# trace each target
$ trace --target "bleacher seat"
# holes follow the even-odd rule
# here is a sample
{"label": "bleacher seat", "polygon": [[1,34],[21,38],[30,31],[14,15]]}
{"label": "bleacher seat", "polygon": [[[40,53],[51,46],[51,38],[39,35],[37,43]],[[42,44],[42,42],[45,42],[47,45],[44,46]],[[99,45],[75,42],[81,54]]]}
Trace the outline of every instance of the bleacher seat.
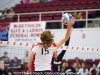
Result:
{"label": "bleacher seat", "polygon": [[61,20],[61,19],[60,15],[59,17],[56,17],[55,15],[54,20]]}
{"label": "bleacher seat", "polygon": [[84,61],[88,64],[92,64],[93,60],[91,59],[87,59]]}
{"label": "bleacher seat", "polygon": [[19,20],[21,21],[19,22],[28,22],[29,20],[29,18],[24,18]]}
{"label": "bleacher seat", "polygon": [[52,20],[52,17],[46,17],[45,19],[46,21],[51,20]]}
{"label": "bleacher seat", "polygon": [[80,59],[80,63],[84,62],[84,60],[82,59]]}
{"label": "bleacher seat", "polygon": [[91,64],[87,64],[86,66],[90,71],[90,68],[93,66]]}
{"label": "bleacher seat", "polygon": [[99,63],[100,61],[100,59],[96,59],[93,61]]}
{"label": "bleacher seat", "polygon": [[[60,0],[58,1],[59,0],[52,2],[36,3],[22,4],[16,4],[14,8],[14,11],[17,13],[26,13],[31,12],[29,13],[34,12],[42,12],[51,11],[55,11],[66,10],[64,11],[68,10],[72,10],[87,9],[93,9],[100,8],[100,0],[69,0],[71,1],[65,0]],[[21,22],[28,21],[39,21],[39,14],[27,14],[25,15],[20,15],[20,20]],[[42,17],[41,20],[45,21],[48,20],[61,20],[61,17],[62,13],[56,12],[58,13],[53,13],[46,15],[44,14],[43,16],[41,13]],[[14,17],[14,22],[17,22],[18,21],[18,17],[16,14]],[[84,15],[82,12],[82,16],[84,20],[86,17],[86,12]],[[92,14],[91,11],[89,13],[88,11],[89,14],[94,15],[95,15],[95,11],[92,11]]]}
{"label": "bleacher seat", "polygon": [[6,19],[4,20],[0,20],[0,23],[6,22],[10,23],[8,22],[13,22],[15,20],[11,19]]}
{"label": "bleacher seat", "polygon": [[62,62],[66,62],[66,59],[62,59]]}
{"label": "bleacher seat", "polygon": [[39,18],[31,18],[30,22],[31,21],[39,21]]}
{"label": "bleacher seat", "polygon": [[66,10],[77,9],[75,10],[80,9],[88,9],[88,8],[92,9],[99,8],[99,5],[97,5],[99,2],[99,0],[95,1],[96,0],[80,0],[82,1],[78,0],[72,0],[74,1],[70,0],[70,1],[63,0],[63,1],[49,2],[48,1],[48,5],[45,1],[45,3],[37,3],[23,4],[17,4],[14,9],[16,13],[27,12],[34,12],[47,11],[53,11]]}
{"label": "bleacher seat", "polygon": [[74,61],[74,59],[68,59],[68,63],[69,62],[72,64]]}

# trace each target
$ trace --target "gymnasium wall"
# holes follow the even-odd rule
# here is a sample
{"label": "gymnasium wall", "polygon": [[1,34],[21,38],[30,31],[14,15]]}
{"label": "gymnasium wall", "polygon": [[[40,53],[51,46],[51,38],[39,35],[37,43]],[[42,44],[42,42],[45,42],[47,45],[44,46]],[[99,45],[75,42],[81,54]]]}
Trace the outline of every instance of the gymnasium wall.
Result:
{"label": "gymnasium wall", "polygon": [[[71,36],[71,37],[70,41],[69,46],[74,46],[85,47],[96,48],[100,48],[100,28],[85,28],[83,29],[73,29]],[[84,60],[87,59],[91,59],[96,60],[94,59],[99,59],[100,55],[100,51],[91,51],[93,52],[89,51],[87,51],[81,50],[83,51],[75,50],[67,50],[65,56],[64,54],[64,58],[62,58],[67,60],[70,59],[74,59],[75,57],[79,57],[79,58]],[[66,30],[51,30],[53,34],[54,31],[55,35],[55,41],[59,41],[59,39],[63,38],[65,35]],[[59,54],[61,51],[58,51]]]}
{"label": "gymnasium wall", "polygon": [[19,4],[21,0],[0,0],[0,10],[3,10],[4,8],[8,8],[8,9],[15,6],[15,4]]}
{"label": "gymnasium wall", "polygon": [[[89,47],[96,48],[100,48],[100,28],[92,28],[94,29],[88,28],[89,29],[84,28],[86,29],[73,29],[71,36],[71,37],[70,41],[69,46],[74,46]],[[74,59],[75,57],[79,57],[81,59],[85,59],[83,60],[88,59],[94,59],[92,60],[96,59],[99,59],[100,55],[100,52],[96,51],[96,52],[94,51],[90,52],[92,51],[81,50],[83,51],[75,50],[67,50],[66,55],[65,53],[64,59]],[[4,55],[3,54],[5,51],[8,52],[8,57],[9,55],[10,59],[13,59],[16,55],[19,59],[23,59],[25,52],[25,51],[30,50],[29,48],[25,48],[24,46],[24,48],[16,47],[7,47],[3,46],[1,47],[0,48],[0,57]],[[66,30],[64,29],[58,29],[56,30],[51,30],[52,33],[55,33],[55,41],[59,41],[59,39],[63,38],[65,34]],[[62,51],[60,50],[57,52],[59,53]]]}
{"label": "gymnasium wall", "polygon": [[[85,28],[83,29],[73,29],[71,36],[70,43],[69,45],[72,46],[76,46],[89,47],[93,47],[100,48],[100,28]],[[59,30],[52,30],[51,29],[52,33],[55,33],[55,41],[59,41],[59,39],[63,38],[65,35],[66,30],[62,30],[58,29]]]}

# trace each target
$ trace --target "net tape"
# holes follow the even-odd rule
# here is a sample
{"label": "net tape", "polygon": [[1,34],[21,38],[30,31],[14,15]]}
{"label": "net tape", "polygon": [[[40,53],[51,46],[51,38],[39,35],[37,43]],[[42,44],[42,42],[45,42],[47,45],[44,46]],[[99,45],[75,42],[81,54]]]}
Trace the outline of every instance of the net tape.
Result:
{"label": "net tape", "polygon": [[[97,52],[100,52],[100,48],[98,48],[86,47],[72,46],[62,46],[58,49],[63,50],[72,50],[76,51],[74,50],[79,51],[88,51],[95,52],[93,51]],[[23,42],[22,44],[22,42],[18,42],[6,41],[0,41],[0,46],[9,46],[22,47],[33,48],[31,47],[35,45],[32,43],[27,43]]]}

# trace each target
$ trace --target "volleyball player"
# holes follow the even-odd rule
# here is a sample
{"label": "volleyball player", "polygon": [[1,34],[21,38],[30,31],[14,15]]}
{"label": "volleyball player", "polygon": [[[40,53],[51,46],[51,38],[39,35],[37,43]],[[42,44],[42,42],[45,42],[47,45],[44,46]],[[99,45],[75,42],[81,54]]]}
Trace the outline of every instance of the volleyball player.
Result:
{"label": "volleyball player", "polygon": [[51,32],[47,31],[42,32],[42,33],[40,37],[40,38],[42,42],[40,43],[39,43],[33,47],[31,52],[30,55],[28,66],[29,70],[31,71],[32,64],[34,61],[35,71],[51,71],[51,61],[53,54],[53,52],[57,50],[61,45],[69,39],[71,31],[72,26],[75,22],[75,18],[73,16],[73,19],[69,22],[67,22],[67,26],[68,24],[67,29],[67,30],[64,38],[63,38],[56,43],[54,43],[54,37]]}
{"label": "volleyball player", "polygon": [[[54,52],[51,64],[52,64],[52,71],[55,72],[61,72],[62,63],[62,59],[66,52],[66,50],[62,50],[59,55],[57,55],[57,51],[55,52]],[[65,43],[65,46],[68,46],[69,45],[70,37],[69,38]]]}

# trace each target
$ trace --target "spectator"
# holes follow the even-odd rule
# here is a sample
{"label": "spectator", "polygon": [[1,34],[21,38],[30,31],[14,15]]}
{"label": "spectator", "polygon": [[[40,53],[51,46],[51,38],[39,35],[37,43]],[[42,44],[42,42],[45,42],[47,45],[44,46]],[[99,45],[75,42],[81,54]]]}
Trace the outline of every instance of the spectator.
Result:
{"label": "spectator", "polygon": [[97,66],[94,62],[93,65],[90,69],[90,74],[92,74],[96,72],[97,75],[99,74],[99,68],[97,68]]}
{"label": "spectator", "polygon": [[21,0],[20,3],[23,4],[24,4],[24,0]]}
{"label": "spectator", "polygon": [[65,62],[63,62],[61,68],[61,72],[64,72],[65,68]]}
{"label": "spectator", "polygon": [[10,61],[8,55],[7,57],[8,53],[6,52],[4,52],[4,56],[1,57],[4,62],[6,61],[4,60],[6,60]]}
{"label": "spectator", "polygon": [[86,63],[84,61],[82,64],[82,68],[80,68],[78,73],[81,75],[88,75],[89,73],[88,69],[86,67]]}
{"label": "spectator", "polygon": [[77,72],[78,72],[81,66],[81,65],[80,61],[78,57],[76,57],[73,63],[72,64],[72,65],[76,71]]}
{"label": "spectator", "polygon": [[33,3],[39,3],[41,1],[39,0],[34,0]]}
{"label": "spectator", "polygon": [[91,70],[91,71],[90,75],[98,75],[95,69]]}
{"label": "spectator", "polygon": [[4,63],[5,67],[5,69],[8,73],[9,70],[8,67],[10,67],[10,62],[7,58]]}
{"label": "spectator", "polygon": [[28,4],[29,2],[29,0],[23,0],[24,4]]}
{"label": "spectator", "polygon": [[15,13],[13,10],[12,6],[10,9],[10,13],[9,11],[7,18],[9,19],[12,19],[14,17]]}
{"label": "spectator", "polygon": [[[72,15],[75,16],[76,19],[82,20],[82,16],[81,12],[76,12]],[[78,28],[82,27],[80,25],[80,21],[76,21],[75,26],[73,27]]]}
{"label": "spectator", "polygon": [[1,57],[0,60],[0,75],[5,74],[3,75],[8,75],[8,74],[5,69],[4,64],[4,60],[3,62]]}
{"label": "spectator", "polygon": [[29,52],[27,51],[26,50],[25,55],[23,59],[23,62],[25,66],[25,71],[29,70],[28,69],[28,64],[29,56]]}
{"label": "spectator", "polygon": [[15,70],[19,70],[20,72],[21,65],[20,67],[20,62],[19,62],[17,57],[14,57],[14,60],[11,62],[10,67],[7,67],[11,70],[9,71]]}
{"label": "spectator", "polygon": [[51,2],[55,0],[53,0],[45,0],[45,2]]}
{"label": "spectator", "polygon": [[2,17],[2,19],[6,19],[7,18],[8,10],[9,9],[5,8],[2,14],[3,14]]}
{"label": "spectator", "polygon": [[70,63],[66,61],[65,66],[65,71],[64,69],[65,74],[75,75],[76,74],[76,70],[69,64]]}
{"label": "spectator", "polygon": [[82,15],[81,12],[76,12],[73,14],[76,19],[82,19]]}
{"label": "spectator", "polygon": [[40,2],[45,2],[45,0],[41,0]]}
{"label": "spectator", "polygon": [[34,3],[34,0],[29,0],[29,3]]}
{"label": "spectator", "polygon": [[73,66],[76,71],[77,72],[78,72],[80,68],[75,62]]}

